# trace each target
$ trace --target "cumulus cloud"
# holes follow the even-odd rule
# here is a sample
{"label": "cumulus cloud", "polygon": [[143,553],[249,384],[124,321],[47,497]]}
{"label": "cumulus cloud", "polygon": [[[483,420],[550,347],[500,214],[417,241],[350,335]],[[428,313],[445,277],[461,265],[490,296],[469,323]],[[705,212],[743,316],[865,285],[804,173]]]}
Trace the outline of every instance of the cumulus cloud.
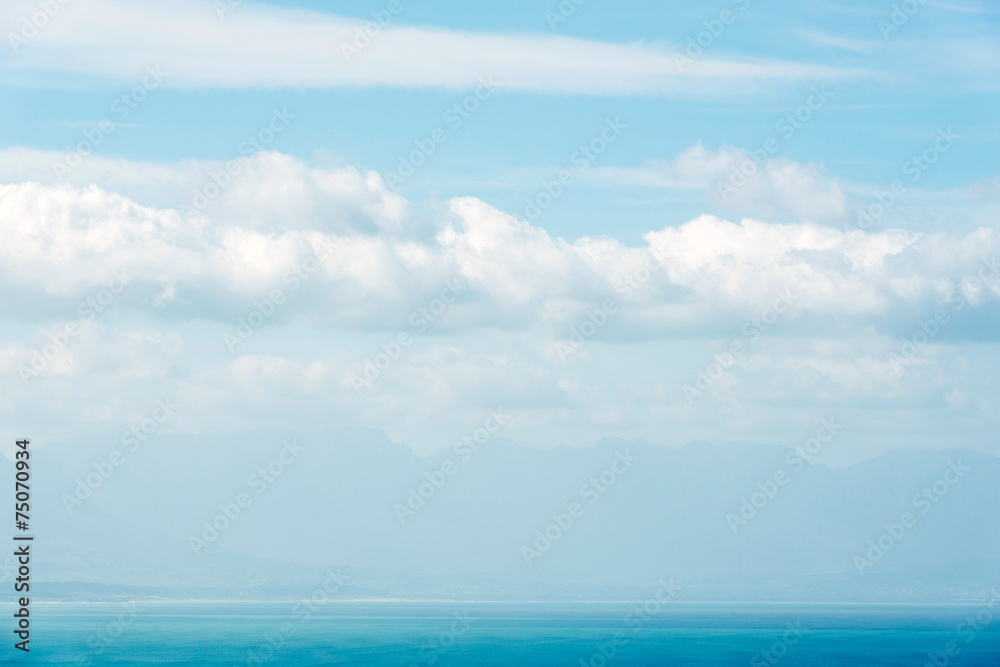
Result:
{"label": "cumulus cloud", "polygon": [[[206,208],[184,216],[187,199],[174,206],[141,204],[109,188],[123,184],[107,176],[104,186],[33,181],[0,185],[0,252],[9,291],[38,294],[66,306],[103,285],[114,268],[137,276],[120,307],[147,310],[151,300],[172,316],[231,320],[253,300],[287,284],[287,274],[312,255],[325,255],[313,279],[303,281],[305,297],[282,309],[282,318],[300,315],[340,328],[383,326],[403,322],[413,309],[430,300],[447,278],[467,279],[471,289],[456,309],[453,326],[560,327],[594,304],[618,294],[623,281],[654,254],[665,264],[625,306],[623,320],[634,317],[670,336],[689,331],[693,322],[738,317],[772,298],[778,288],[799,291],[798,310],[829,318],[888,315],[897,307],[922,307],[940,300],[997,247],[997,233],[985,228],[966,235],[918,234],[897,230],[865,232],[806,222],[779,224],[749,217],[737,222],[706,215],[681,225],[647,233],[645,247],[629,247],[612,238],[564,240],[475,198],[453,198],[432,239],[412,233],[408,202],[388,191],[380,175],[351,168],[320,169],[283,154],[265,153],[244,161],[244,170]],[[219,165],[188,163],[174,168],[192,183],[192,174],[211,174]],[[994,299],[997,287],[984,284],[975,302]],[[31,318],[32,309],[14,307],[11,314]]]}
{"label": "cumulus cloud", "polygon": [[[103,423],[124,424],[158,398],[175,395],[188,409],[175,421],[179,428],[206,429],[265,423],[356,423],[409,433],[446,424],[475,424],[486,407],[513,407],[517,426],[537,434],[558,426],[560,438],[571,438],[595,428],[642,435],[664,420],[676,425],[673,438],[746,436],[747,423],[781,431],[776,405],[804,401],[820,407],[862,399],[879,405],[895,400],[914,406],[931,401],[954,417],[983,414],[982,379],[975,373],[950,389],[947,382],[965,372],[955,342],[994,340],[1000,281],[976,275],[1000,248],[997,231],[985,227],[967,234],[848,230],[814,221],[727,220],[710,214],[648,232],[636,247],[608,237],[563,239],[471,196],[452,199],[429,235],[415,226],[408,202],[387,190],[380,175],[347,167],[321,168],[276,152],[250,158],[228,188],[196,215],[182,215],[181,204],[220,164],[139,165],[108,159],[63,181],[39,173],[0,185],[0,295],[18,334],[0,344],[0,414],[18,414],[40,426],[57,420],[68,429]],[[794,295],[794,308],[712,386],[710,399],[692,408],[680,390],[783,291]],[[400,331],[416,334],[411,316],[439,296],[446,280],[463,279],[463,293],[373,385],[358,393],[349,380]],[[897,368],[888,362],[890,353],[957,293],[965,304],[929,346]],[[79,322],[82,332],[26,388],[18,373],[66,322]],[[286,297],[265,324],[237,349],[227,349],[223,337],[276,288]],[[617,308],[580,353],[567,358],[557,350],[609,299]],[[80,310],[107,290],[112,270],[130,276],[129,284],[89,319]],[[311,258],[318,258],[308,274],[286,281]],[[43,165],[51,154],[20,153]],[[916,376],[926,391],[906,389]],[[0,174],[12,154],[0,154]]]}
{"label": "cumulus cloud", "polygon": [[786,158],[770,158],[761,166],[747,150],[724,146],[717,150],[708,149],[700,143],[676,155],[672,160],[655,159],[640,168],[599,168],[592,171],[595,178],[622,185],[676,189],[705,190],[710,201],[722,210],[765,219],[804,220],[840,225],[849,219],[848,212],[852,210],[845,187],[836,178],[829,176],[820,165],[799,163]]}
{"label": "cumulus cloud", "polygon": [[350,167],[318,169],[309,167],[303,160],[271,151],[257,152],[251,157],[241,156],[229,161],[206,161],[186,160],[170,165],[90,155],[69,173],[59,172],[55,165],[65,162],[66,155],[58,152],[13,147],[0,150],[0,183],[10,184],[31,183],[54,185],[96,186],[105,191],[122,195],[137,203],[180,211],[186,218],[210,216],[216,224],[228,223],[269,232],[290,228],[308,228],[338,232],[354,231],[389,233],[396,232],[409,209],[406,200],[390,191],[379,174]]}

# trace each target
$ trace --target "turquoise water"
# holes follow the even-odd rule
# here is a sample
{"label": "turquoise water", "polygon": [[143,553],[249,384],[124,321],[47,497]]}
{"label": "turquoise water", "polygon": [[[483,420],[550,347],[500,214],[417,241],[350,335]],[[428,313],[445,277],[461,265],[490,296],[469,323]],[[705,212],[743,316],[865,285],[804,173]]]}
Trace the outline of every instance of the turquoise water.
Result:
{"label": "turquoise water", "polygon": [[926,665],[934,654],[939,665],[1000,665],[1000,608],[990,612],[985,604],[964,606],[796,605],[712,605],[669,603],[649,616],[634,604],[416,603],[329,603],[314,610],[296,603],[184,603],[138,602],[131,608],[116,603],[42,604],[33,607],[30,656],[12,649],[12,640],[5,641],[2,658],[42,664],[95,664],[386,665],[752,665]]}

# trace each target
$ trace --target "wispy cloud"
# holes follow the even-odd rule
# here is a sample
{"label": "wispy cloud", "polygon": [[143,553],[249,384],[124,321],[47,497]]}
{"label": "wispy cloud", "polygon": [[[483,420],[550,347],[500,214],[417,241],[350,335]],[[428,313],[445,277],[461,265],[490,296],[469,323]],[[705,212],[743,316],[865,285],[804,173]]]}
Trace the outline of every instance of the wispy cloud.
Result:
{"label": "wispy cloud", "polygon": [[[549,93],[672,96],[691,97],[753,91],[773,82],[864,76],[866,72],[818,64],[754,58],[703,58],[680,69],[669,46],[627,45],[549,35],[493,34],[391,24],[381,30],[361,53],[345,59],[343,47],[352,45],[363,22],[322,13],[244,4],[220,21],[205,3],[181,0],[167,2],[95,0],[69,6],[17,55],[7,53],[3,63],[7,78],[22,78],[26,72],[72,73],[130,81],[145,65],[158,65],[170,73],[170,85],[185,87],[319,87],[346,86],[463,87],[474,85],[482,75],[493,75],[504,89]],[[21,17],[35,6],[28,1],[9,4],[0,23],[2,32],[16,29]]]}
{"label": "wispy cloud", "polygon": [[855,39],[825,33],[813,30],[804,29],[800,29],[795,32],[812,43],[829,46],[861,54],[867,54],[886,46],[886,42],[882,41]]}

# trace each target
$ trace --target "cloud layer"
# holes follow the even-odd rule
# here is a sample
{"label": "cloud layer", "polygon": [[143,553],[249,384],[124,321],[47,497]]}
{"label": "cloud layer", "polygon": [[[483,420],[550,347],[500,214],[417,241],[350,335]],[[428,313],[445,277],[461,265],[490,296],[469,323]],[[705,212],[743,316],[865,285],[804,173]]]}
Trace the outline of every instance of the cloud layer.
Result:
{"label": "cloud layer", "polygon": [[[0,345],[1,412],[39,426],[60,422],[64,429],[126,427],[155,399],[173,395],[186,406],[175,426],[195,430],[266,424],[387,426],[395,436],[434,448],[498,405],[512,410],[511,436],[531,443],[593,441],[594,433],[632,435],[677,444],[695,437],[775,439],[823,411],[847,412],[868,429],[856,445],[869,452],[904,444],[880,428],[870,406],[889,406],[909,419],[905,444],[918,445],[965,420],[963,445],[982,448],[977,435],[993,425],[993,395],[985,369],[994,352],[1000,282],[989,276],[1000,238],[990,227],[965,234],[848,230],[815,222],[776,223],[750,218],[732,221],[709,215],[647,233],[637,248],[608,237],[563,239],[473,197],[456,198],[430,223],[418,221],[405,200],[387,190],[381,175],[349,167],[323,168],[271,151],[243,159],[241,172],[199,210],[190,201],[223,165],[190,161],[170,166],[95,158],[61,182],[43,168],[59,155],[13,149],[0,156],[0,173],[18,159],[30,178],[0,184],[0,291],[9,335]],[[60,339],[60,350],[25,381],[23,370]],[[715,376],[714,366],[736,341],[743,347]],[[929,338],[920,334],[943,308],[948,316]],[[914,354],[904,353],[904,341],[917,341]],[[411,343],[393,349],[403,333]],[[695,399],[683,387],[700,386]]]}
{"label": "cloud layer", "polygon": [[[785,287],[799,293],[796,309],[819,318],[857,318],[866,325],[911,308],[928,308],[941,301],[998,248],[997,232],[986,228],[967,234],[920,234],[899,230],[862,232],[808,222],[777,224],[758,219],[729,221],[708,215],[646,234],[646,247],[629,247],[610,237],[565,240],[473,198],[454,198],[430,232],[414,221],[407,201],[389,191],[379,174],[350,168],[317,168],[290,156],[269,152],[239,160],[242,169],[225,187],[206,190],[223,166],[190,162],[161,169],[150,183],[141,166],[114,159],[101,166],[101,185],[27,181],[0,186],[0,251],[8,286],[44,299],[80,299],[109,280],[111,268],[137,276],[130,292],[150,296],[169,318],[203,317],[227,321],[250,301],[281,285],[284,274],[310,257],[329,248],[309,285],[311,298],[285,310],[341,328],[385,326],[429,300],[450,276],[467,280],[471,290],[457,307],[456,326],[517,328],[566,325],[585,308],[609,298],[624,300],[625,320],[634,316],[667,337],[689,332],[696,322],[722,322],[755,311]],[[624,299],[625,288],[652,258],[652,273]],[[969,297],[978,301],[994,299],[998,288],[990,283]],[[119,192],[134,189],[145,202],[175,200],[175,205],[143,203]],[[8,314],[31,319],[33,309],[13,307]],[[197,208],[196,192],[216,193]],[[140,299],[126,302],[140,310],[150,305]],[[774,186],[785,192],[799,187],[787,184]],[[794,213],[798,201],[783,206]]]}
{"label": "cloud layer", "polygon": [[[68,4],[6,63],[12,74],[45,72],[85,74],[132,81],[146,65],[157,65],[168,71],[170,87],[309,87],[386,85],[412,87],[464,88],[477,85],[481,76],[493,76],[504,89],[552,93],[695,96],[753,90],[772,81],[833,79],[860,73],[821,65],[754,59],[726,60],[705,56],[679,68],[673,50],[639,45],[622,45],[555,36],[485,34],[405,25],[405,8],[378,26],[376,22],[347,19],[329,14],[243,3],[217,16],[211,4],[186,0],[164,2],[93,0]],[[3,14],[0,31],[19,33],[23,18],[39,11],[36,4],[25,0],[12,3]]]}

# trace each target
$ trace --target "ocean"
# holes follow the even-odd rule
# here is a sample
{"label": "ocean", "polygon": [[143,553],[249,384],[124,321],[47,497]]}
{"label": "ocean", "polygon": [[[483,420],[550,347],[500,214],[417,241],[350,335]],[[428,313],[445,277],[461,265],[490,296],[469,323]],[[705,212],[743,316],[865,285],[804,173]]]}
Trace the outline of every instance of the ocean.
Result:
{"label": "ocean", "polygon": [[637,603],[512,603],[332,602],[317,606],[290,602],[183,602],[139,601],[132,603],[43,603],[32,606],[30,653],[15,650],[10,616],[3,662],[80,665],[119,664],[180,665],[585,665],[748,665],[755,667],[782,665],[871,665],[1000,666],[1000,606],[991,610],[985,603],[964,605],[904,605],[700,604],[669,602],[658,608]]}

